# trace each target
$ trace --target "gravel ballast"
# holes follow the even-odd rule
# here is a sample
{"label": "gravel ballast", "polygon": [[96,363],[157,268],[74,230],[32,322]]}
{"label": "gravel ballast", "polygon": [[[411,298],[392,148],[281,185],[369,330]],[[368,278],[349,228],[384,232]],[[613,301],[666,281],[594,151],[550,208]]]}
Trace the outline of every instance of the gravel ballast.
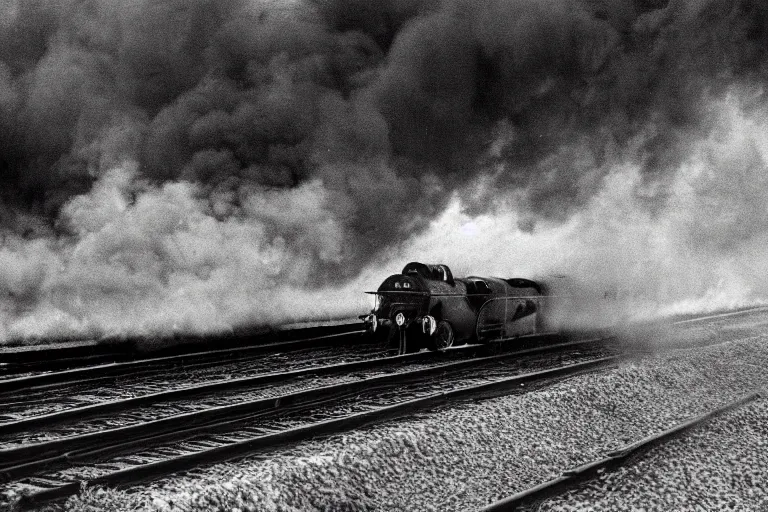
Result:
{"label": "gravel ballast", "polygon": [[760,399],[698,427],[687,434],[657,447],[638,459],[574,490],[542,504],[537,510],[555,512],[582,511],[590,508],[598,510],[720,510],[761,511],[768,510],[768,484],[765,473],[768,463],[768,400]]}
{"label": "gravel ballast", "polygon": [[461,404],[268,453],[234,463],[220,464],[125,492],[88,490],[65,505],[70,510],[99,510],[110,507],[157,510],[471,510],[557,476],[560,472],[584,463],[631,442],[666,429],[768,384],[768,337],[753,331],[749,340],[661,353],[624,363],[615,369],[571,378],[545,388],[514,395]]}

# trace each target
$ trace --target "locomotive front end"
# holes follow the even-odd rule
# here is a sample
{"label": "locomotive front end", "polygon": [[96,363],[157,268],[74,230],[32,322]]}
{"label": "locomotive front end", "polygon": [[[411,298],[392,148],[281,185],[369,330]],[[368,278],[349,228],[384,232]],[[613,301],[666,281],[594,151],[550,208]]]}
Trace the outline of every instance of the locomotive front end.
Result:
{"label": "locomotive front end", "polygon": [[369,331],[384,339],[391,339],[398,330],[406,331],[411,330],[415,324],[421,325],[422,317],[426,314],[429,303],[429,290],[421,278],[416,275],[409,275],[397,274],[389,277],[383,282],[377,291],[372,293],[376,299],[371,313],[364,318],[365,324]]}

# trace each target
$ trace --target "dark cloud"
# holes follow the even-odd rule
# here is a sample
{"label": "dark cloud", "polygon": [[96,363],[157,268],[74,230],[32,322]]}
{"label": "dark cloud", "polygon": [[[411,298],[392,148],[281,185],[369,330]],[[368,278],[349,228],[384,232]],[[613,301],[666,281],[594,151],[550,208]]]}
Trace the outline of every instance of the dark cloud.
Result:
{"label": "dark cloud", "polygon": [[5,182],[45,200],[54,195],[53,211],[70,195],[82,193],[98,175],[93,152],[82,154],[118,119],[134,118],[143,137],[139,148],[143,175],[159,181],[185,179],[214,185],[231,179],[262,186],[291,187],[317,176],[326,163],[335,162],[352,174],[373,160],[397,167],[394,172],[411,184],[426,172],[439,176],[446,190],[459,189],[472,179],[495,123],[504,118],[513,129],[499,156],[506,170],[496,175],[499,187],[530,188],[530,209],[546,216],[578,206],[590,193],[579,189],[579,175],[598,165],[610,146],[623,146],[635,136],[647,137],[640,151],[649,180],[664,180],[680,162],[689,130],[707,130],[700,110],[705,94],[739,80],[762,80],[766,61],[766,7],[756,1],[569,1],[557,3],[525,0],[477,3],[464,1],[380,2],[318,0],[287,7],[247,2],[198,0],[122,4],[108,1],[10,2],[0,36],[4,42],[0,76],[3,104],[2,146]]}

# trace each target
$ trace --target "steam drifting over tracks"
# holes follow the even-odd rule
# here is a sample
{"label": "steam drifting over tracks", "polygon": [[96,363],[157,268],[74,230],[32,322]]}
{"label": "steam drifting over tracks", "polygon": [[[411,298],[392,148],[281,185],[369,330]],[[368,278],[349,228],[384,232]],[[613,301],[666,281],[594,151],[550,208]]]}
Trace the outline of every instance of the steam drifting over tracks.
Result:
{"label": "steam drifting over tracks", "polygon": [[564,492],[568,489],[583,483],[606,471],[610,471],[615,469],[654,447],[683,435],[692,429],[720,415],[748,404],[759,398],[766,398],[765,390],[746,395],[723,406],[692,418],[678,425],[625,446],[618,450],[609,453],[604,457],[564,472],[561,476],[520,492],[496,502],[484,508],[480,512],[501,512],[521,510],[536,510],[538,503]]}
{"label": "steam drifting over tracks", "polygon": [[[37,490],[26,503],[61,497],[79,489],[79,480],[87,480],[94,484],[124,484],[206,463],[240,456],[283,442],[295,442],[315,435],[334,432],[430,406],[457,398],[505,392],[526,382],[546,380],[602,367],[615,362],[616,356],[605,357],[605,347],[593,340],[531,349],[523,351],[422,366],[414,370],[395,371],[331,385],[214,408],[117,429],[66,438],[5,451],[0,472],[20,486]],[[435,354],[420,353],[386,358],[388,364],[409,362],[416,365]],[[576,351],[567,356],[573,364],[555,365],[551,353],[555,350],[562,358],[567,346]],[[510,378],[511,368],[503,363],[514,359],[521,362],[514,370],[519,374]],[[356,365],[361,370],[361,362],[336,366],[348,374]],[[524,364],[537,367],[536,371],[521,374]],[[71,466],[65,470],[50,472],[50,467]],[[17,480],[30,473],[38,476],[25,480]],[[483,376],[478,376],[478,369],[483,369]],[[119,457],[123,453],[133,453],[126,457]]]}

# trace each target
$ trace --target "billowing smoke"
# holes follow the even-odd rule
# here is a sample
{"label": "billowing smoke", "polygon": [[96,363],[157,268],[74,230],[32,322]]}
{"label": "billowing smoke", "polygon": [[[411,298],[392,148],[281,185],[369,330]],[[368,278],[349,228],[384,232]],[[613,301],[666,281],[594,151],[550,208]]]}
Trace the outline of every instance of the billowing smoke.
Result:
{"label": "billowing smoke", "polygon": [[461,0],[386,1],[348,0],[180,0],[123,2],[116,0],[0,0],[0,337],[223,330],[247,324],[362,313],[359,292],[419,254],[438,257],[470,273],[575,274],[598,289],[616,288],[651,301],[650,310],[712,307],[757,300],[767,292],[762,250],[767,233],[768,103],[763,89],[768,71],[768,7],[758,0],[498,0],[479,3]]}

